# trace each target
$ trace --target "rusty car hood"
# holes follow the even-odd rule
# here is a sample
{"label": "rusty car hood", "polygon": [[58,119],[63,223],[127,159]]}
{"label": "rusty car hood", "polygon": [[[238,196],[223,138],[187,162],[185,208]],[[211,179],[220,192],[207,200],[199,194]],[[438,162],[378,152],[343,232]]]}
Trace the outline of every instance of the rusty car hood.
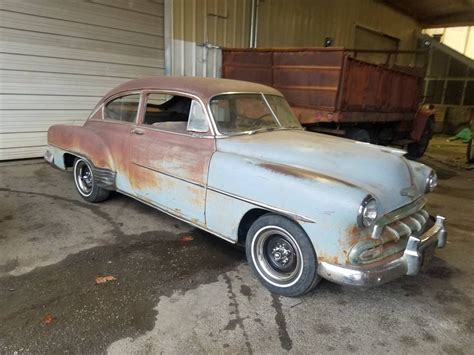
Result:
{"label": "rusty car hood", "polygon": [[362,189],[376,197],[382,205],[384,212],[390,211],[412,202],[423,194],[424,187],[417,186],[414,170],[409,161],[403,157],[404,151],[301,130],[280,130],[249,135],[240,135],[217,140],[217,150],[226,153],[231,153],[259,161],[259,165],[274,173],[290,175],[311,179],[312,175],[320,177],[324,176],[333,181]]}

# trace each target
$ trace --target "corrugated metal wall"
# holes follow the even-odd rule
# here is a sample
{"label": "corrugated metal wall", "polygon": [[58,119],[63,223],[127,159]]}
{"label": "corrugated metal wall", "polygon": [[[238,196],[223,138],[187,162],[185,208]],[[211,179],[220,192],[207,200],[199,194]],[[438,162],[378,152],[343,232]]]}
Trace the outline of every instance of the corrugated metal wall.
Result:
{"label": "corrugated metal wall", "polygon": [[400,39],[400,49],[414,49],[416,45],[416,34],[422,30],[417,23],[412,19],[374,0],[335,0],[331,1],[321,0],[295,0],[291,1],[277,0],[260,1],[259,8],[258,47],[289,47],[322,46],[326,36],[335,39],[335,46],[353,48],[355,41],[354,35],[356,24]]}
{"label": "corrugated metal wall", "polygon": [[[355,37],[356,27],[367,29],[374,34],[388,35],[399,40],[399,49],[415,49],[420,28],[414,20],[374,0],[259,0],[258,10],[257,47],[296,47],[323,46],[325,37],[332,37],[335,41],[334,46],[354,48],[357,42]],[[213,48],[203,48],[200,44],[205,43],[225,47],[249,47],[251,7],[251,0],[172,0],[172,45],[170,65],[170,73],[177,75],[193,75],[214,76],[220,72],[220,51]],[[413,58],[401,57],[398,64],[407,64]]]}
{"label": "corrugated metal wall", "polygon": [[170,48],[170,62],[169,73],[175,75],[220,76],[221,51],[213,46],[228,47],[248,47],[250,32],[250,22],[251,0],[173,0],[171,6],[172,28]]}
{"label": "corrugated metal wall", "polygon": [[45,150],[47,128],[52,124],[63,123],[81,124],[102,95],[121,82],[134,78],[164,73],[163,0],[0,0],[0,160],[41,156]]}

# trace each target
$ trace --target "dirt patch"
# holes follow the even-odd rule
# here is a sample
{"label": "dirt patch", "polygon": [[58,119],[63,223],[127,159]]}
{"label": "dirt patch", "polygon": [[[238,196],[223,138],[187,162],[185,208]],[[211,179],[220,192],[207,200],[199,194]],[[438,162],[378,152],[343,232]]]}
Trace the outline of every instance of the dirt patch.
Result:
{"label": "dirt patch", "polygon": [[[70,256],[59,263],[38,269],[17,277],[0,278],[0,352],[31,351],[46,353],[57,351],[79,353],[94,353],[104,351],[109,344],[124,337],[134,337],[153,328],[156,317],[155,307],[161,295],[170,295],[177,290],[187,291],[201,284],[216,281],[218,275],[228,270],[244,260],[244,255],[229,244],[196,229],[193,233],[193,240],[183,245],[177,235],[158,231],[120,238],[117,244],[92,248]],[[116,280],[96,286],[95,278],[99,275],[112,275]],[[46,313],[54,317],[54,322],[46,326],[40,322]]]}

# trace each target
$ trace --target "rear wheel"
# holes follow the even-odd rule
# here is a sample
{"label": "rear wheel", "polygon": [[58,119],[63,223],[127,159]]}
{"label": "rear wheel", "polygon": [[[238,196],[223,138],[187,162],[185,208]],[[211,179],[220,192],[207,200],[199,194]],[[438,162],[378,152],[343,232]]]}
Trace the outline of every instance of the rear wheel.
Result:
{"label": "rear wheel", "polygon": [[246,251],[247,259],[252,270],[257,277],[271,292],[290,297],[295,297],[303,295],[313,289],[321,279],[317,273],[317,258],[310,240],[300,226],[285,217],[273,214],[266,214],[255,221],[248,232],[246,242]]}
{"label": "rear wheel", "polygon": [[433,135],[434,127],[434,122],[432,118],[427,120],[423,133],[419,141],[414,143],[410,143],[407,148],[408,156],[415,158],[419,158],[423,156],[427,149],[430,141]]}
{"label": "rear wheel", "polygon": [[82,158],[76,158],[74,162],[74,178],[75,186],[77,190],[83,199],[89,202],[100,202],[105,200],[110,196],[110,191],[104,189],[98,186],[95,180],[93,175],[93,171],[90,163],[86,160]]}

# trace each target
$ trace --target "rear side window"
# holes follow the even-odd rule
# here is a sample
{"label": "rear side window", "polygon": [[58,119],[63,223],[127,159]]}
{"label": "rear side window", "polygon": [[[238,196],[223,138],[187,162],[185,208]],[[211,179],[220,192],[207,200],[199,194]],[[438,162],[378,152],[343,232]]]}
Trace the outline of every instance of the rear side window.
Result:
{"label": "rear side window", "polygon": [[117,98],[111,101],[105,106],[104,113],[104,117],[105,119],[121,121],[128,122],[135,122],[136,120],[139,104],[140,98],[140,94],[133,94]]}

